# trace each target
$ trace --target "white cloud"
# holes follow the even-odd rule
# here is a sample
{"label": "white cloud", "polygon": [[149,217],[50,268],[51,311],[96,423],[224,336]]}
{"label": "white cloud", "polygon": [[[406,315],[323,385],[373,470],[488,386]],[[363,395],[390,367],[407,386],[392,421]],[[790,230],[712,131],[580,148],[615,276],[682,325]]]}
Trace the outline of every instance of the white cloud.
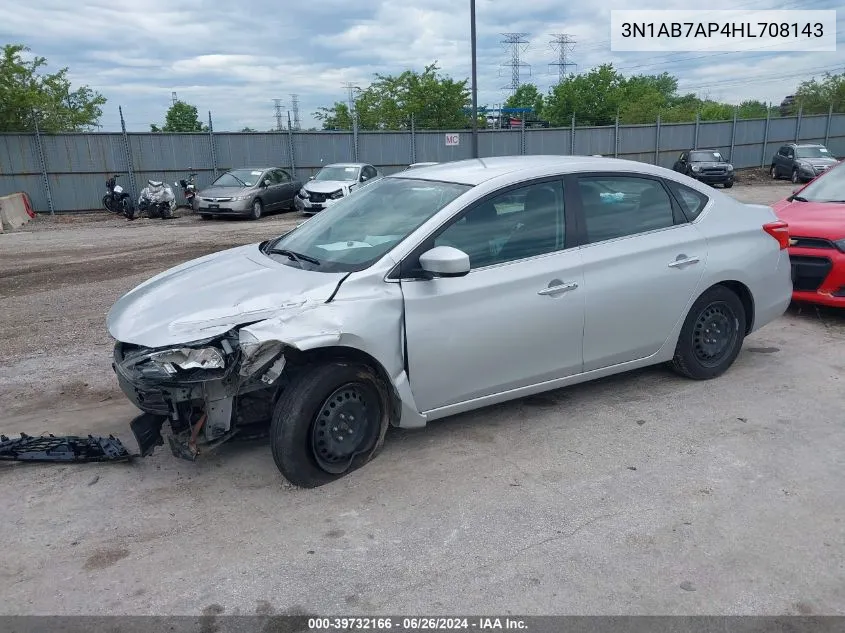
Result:
{"label": "white cloud", "polygon": [[[172,92],[196,105],[201,113],[214,112],[215,129],[270,128],[274,125],[273,98],[280,98],[289,106],[291,92],[299,95],[302,121],[307,126],[315,124],[310,114],[319,107],[346,99],[345,81],[366,87],[376,73],[397,73],[409,68],[419,69],[436,60],[445,73],[461,79],[470,75],[469,2],[449,0],[380,0],[356,4],[341,0],[296,4],[254,0],[249,5],[211,0],[138,0],[123,6],[101,0],[71,6],[64,0],[38,0],[37,4],[0,7],[0,36],[5,41],[23,43],[47,58],[53,68],[69,66],[73,83],[90,85],[109,98],[102,122],[104,129],[119,129],[117,106],[122,105],[129,129],[144,130],[163,119]],[[749,98],[778,101],[818,68],[845,66],[845,52],[800,54],[616,53],[610,50],[609,10],[637,8],[640,0],[613,0],[611,4],[561,3],[557,0],[522,0],[517,3],[477,0],[479,104],[502,103],[511,76],[502,32],[526,32],[530,41],[520,58],[531,67],[531,77],[524,71],[523,80],[536,82],[544,92],[556,81],[556,54],[549,45],[552,33],[569,33],[576,41],[571,57],[579,72],[609,61],[627,74],[668,72],[679,77],[681,87],[733,102]],[[834,0],[741,0],[740,8],[823,8]],[[733,0],[710,0],[710,9],[737,8]],[[682,0],[665,0],[661,8],[688,8]]]}

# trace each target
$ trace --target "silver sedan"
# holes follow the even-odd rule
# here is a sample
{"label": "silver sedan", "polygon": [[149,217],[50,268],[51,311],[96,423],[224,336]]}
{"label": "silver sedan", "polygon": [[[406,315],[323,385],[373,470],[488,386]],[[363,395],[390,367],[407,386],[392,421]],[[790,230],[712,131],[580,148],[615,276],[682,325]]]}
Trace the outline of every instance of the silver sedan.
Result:
{"label": "silver sedan", "polygon": [[788,254],[788,227],[766,206],[746,205],[676,172],[640,163],[596,157],[523,156],[460,161],[390,175],[335,204],[283,236],[207,256],[162,273],[117,300],[108,317],[108,329],[115,339],[114,368],[123,391],[144,413],[131,423],[142,454],[148,454],[167,437],[173,454],[189,459],[236,434],[265,429],[278,468],[292,483],[309,488],[327,483],[365,464],[381,449],[388,426],[423,427],[427,421],[659,363],[669,363],[679,373],[696,381],[719,377],[736,360],[745,336],[779,317],[789,305],[792,289]]}

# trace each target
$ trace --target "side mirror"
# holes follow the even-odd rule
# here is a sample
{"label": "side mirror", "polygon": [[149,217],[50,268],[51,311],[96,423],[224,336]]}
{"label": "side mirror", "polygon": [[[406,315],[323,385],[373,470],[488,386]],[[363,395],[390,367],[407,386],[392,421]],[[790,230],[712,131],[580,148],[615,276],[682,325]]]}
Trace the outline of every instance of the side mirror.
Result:
{"label": "side mirror", "polygon": [[315,176],[313,175],[308,177],[309,181],[315,180]]}
{"label": "side mirror", "polygon": [[447,246],[438,246],[427,251],[420,256],[420,265],[425,272],[430,273],[435,276],[444,277],[460,277],[470,273],[470,260],[468,255],[464,252],[458,249]]}
{"label": "side mirror", "polygon": [[262,184],[263,184],[264,187],[268,187],[271,185],[271,181],[269,179],[265,179]]}
{"label": "side mirror", "polygon": [[364,182],[368,180],[368,177],[364,175],[362,175],[360,179],[361,182]]}

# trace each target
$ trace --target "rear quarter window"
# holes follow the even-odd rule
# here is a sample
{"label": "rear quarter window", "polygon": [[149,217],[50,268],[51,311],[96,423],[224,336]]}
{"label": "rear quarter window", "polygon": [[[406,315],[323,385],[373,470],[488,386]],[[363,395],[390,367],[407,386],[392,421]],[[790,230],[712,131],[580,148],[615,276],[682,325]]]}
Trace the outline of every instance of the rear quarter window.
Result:
{"label": "rear quarter window", "polygon": [[709,201],[709,197],[687,186],[667,179],[665,183],[679,203],[684,214],[689,222],[694,221],[700,214]]}

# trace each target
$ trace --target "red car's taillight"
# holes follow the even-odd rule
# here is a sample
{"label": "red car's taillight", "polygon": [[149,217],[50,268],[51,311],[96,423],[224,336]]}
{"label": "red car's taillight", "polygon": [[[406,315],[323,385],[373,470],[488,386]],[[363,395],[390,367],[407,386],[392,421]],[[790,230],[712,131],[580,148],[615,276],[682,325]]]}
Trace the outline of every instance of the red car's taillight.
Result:
{"label": "red car's taillight", "polygon": [[771,236],[778,241],[781,250],[788,248],[790,239],[787,222],[782,221],[776,221],[763,225],[763,229]]}

